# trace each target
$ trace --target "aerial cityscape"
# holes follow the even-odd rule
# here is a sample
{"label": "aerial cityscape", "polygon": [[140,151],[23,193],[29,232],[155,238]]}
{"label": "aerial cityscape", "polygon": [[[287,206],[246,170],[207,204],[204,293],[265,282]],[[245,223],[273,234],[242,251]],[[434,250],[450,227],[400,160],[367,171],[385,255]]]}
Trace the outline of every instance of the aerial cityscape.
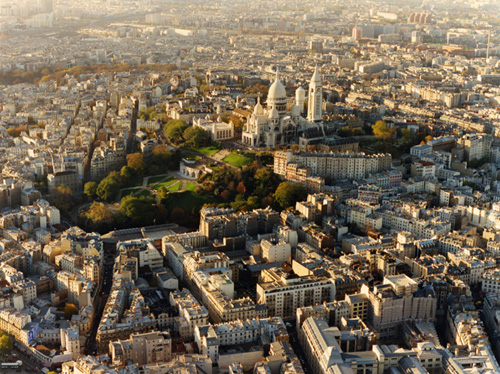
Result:
{"label": "aerial cityscape", "polygon": [[355,2],[298,0],[0,0],[0,373],[13,374],[500,374],[500,2],[496,0],[360,0]]}

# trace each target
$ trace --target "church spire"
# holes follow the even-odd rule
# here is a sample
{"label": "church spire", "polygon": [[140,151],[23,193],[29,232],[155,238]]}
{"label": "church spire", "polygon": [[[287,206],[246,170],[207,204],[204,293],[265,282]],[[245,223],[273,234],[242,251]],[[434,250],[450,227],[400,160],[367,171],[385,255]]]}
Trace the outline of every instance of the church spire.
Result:
{"label": "church spire", "polygon": [[317,65],[309,84],[308,107],[308,114],[307,119],[312,122],[318,122],[322,121],[322,81],[318,71]]}

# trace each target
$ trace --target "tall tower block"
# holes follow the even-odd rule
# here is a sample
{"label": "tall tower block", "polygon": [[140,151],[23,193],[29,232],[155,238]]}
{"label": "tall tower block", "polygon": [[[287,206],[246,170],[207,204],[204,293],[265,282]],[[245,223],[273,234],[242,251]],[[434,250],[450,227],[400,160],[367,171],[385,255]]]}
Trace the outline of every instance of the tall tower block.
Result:
{"label": "tall tower block", "polygon": [[305,95],[306,93],[304,89],[300,86],[299,86],[296,91],[296,95],[295,102],[299,109],[301,114],[305,111],[304,105],[305,103]]}
{"label": "tall tower block", "polygon": [[307,119],[312,122],[318,122],[322,121],[322,83],[321,78],[316,67],[312,77],[309,85],[308,104],[308,114]]}

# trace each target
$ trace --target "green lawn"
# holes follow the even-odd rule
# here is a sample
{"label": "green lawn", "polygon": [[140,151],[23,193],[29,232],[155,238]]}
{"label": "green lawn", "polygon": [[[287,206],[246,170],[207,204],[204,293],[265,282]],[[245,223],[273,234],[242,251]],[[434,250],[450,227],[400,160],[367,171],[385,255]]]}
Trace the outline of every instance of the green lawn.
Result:
{"label": "green lawn", "polygon": [[245,165],[251,164],[254,160],[254,157],[247,155],[239,154],[234,152],[224,158],[223,157],[223,161],[235,167],[241,167]]}
{"label": "green lawn", "polygon": [[179,182],[167,188],[168,191],[170,192],[174,192],[179,191],[182,187],[182,182]]}
{"label": "green lawn", "polygon": [[[165,179],[165,176],[156,176],[154,177],[150,177],[148,180],[148,186],[150,186]],[[175,178],[171,177],[170,177],[165,181],[176,179]]]}
{"label": "green lawn", "polygon": [[214,155],[215,153],[219,152],[220,148],[213,146],[205,146],[207,147],[194,148],[190,147],[186,147],[186,149],[204,154],[210,156]]}
{"label": "green lawn", "polygon": [[172,177],[167,180],[159,183],[152,187],[155,190],[159,190],[163,187],[166,187],[172,184],[177,181],[178,181],[176,178]]}
{"label": "green lawn", "polygon": [[188,191],[192,191],[194,192],[198,186],[195,184],[191,182],[187,182],[186,185],[186,190]]}
{"label": "green lawn", "polygon": [[186,212],[190,213],[194,211],[199,211],[204,204],[213,203],[217,201],[214,196],[205,196],[199,195],[191,191],[184,191],[179,193],[173,194],[168,197],[166,201],[166,206],[169,211],[171,211],[176,207],[180,207]]}

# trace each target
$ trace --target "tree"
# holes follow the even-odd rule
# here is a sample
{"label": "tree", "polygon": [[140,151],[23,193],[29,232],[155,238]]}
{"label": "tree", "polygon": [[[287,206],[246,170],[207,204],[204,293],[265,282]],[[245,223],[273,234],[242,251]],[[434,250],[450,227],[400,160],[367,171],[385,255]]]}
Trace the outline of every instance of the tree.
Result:
{"label": "tree", "polygon": [[402,129],[401,134],[402,132],[402,139],[405,143],[409,143],[411,142],[413,138],[412,133],[409,129]]}
{"label": "tree", "polygon": [[178,207],[174,207],[171,213],[171,220],[175,222],[183,222],[185,218],[185,212],[182,208]]}
{"label": "tree", "polygon": [[168,218],[168,211],[165,205],[160,203],[157,207],[157,212],[156,217],[157,223],[165,223]]}
{"label": "tree", "polygon": [[395,133],[395,129],[393,128],[388,128],[385,121],[377,121],[372,127],[374,135],[378,138],[384,141],[386,141],[394,137]]}
{"label": "tree", "polygon": [[244,90],[246,94],[259,94],[261,98],[261,101],[263,101],[267,98],[268,90],[269,92],[269,88],[268,86],[257,83],[252,86],[248,87]]}
{"label": "tree", "polygon": [[163,144],[162,145],[158,145],[153,148],[152,152],[153,158],[152,157],[152,162],[158,164],[165,164],[169,162],[172,157],[172,152],[168,150],[167,146]]}
{"label": "tree", "polygon": [[0,352],[7,354],[11,352],[13,344],[12,338],[10,336],[6,331],[2,330],[0,330]]}
{"label": "tree", "polygon": [[117,179],[112,173],[103,179],[102,179],[98,186],[97,191],[97,196],[106,201],[110,201],[114,200],[117,196],[120,190],[121,186],[120,182]]}
{"label": "tree", "polygon": [[197,126],[192,126],[185,129],[183,133],[183,138],[185,139],[186,143],[195,148],[197,148],[208,144],[210,140],[210,134],[202,128]]}
{"label": "tree", "polygon": [[98,186],[96,182],[90,181],[84,185],[84,193],[90,198],[95,197],[97,193],[97,188]]}
{"label": "tree", "polygon": [[160,202],[168,198],[169,193],[168,189],[164,186],[162,186],[157,192],[157,196],[158,202]]}
{"label": "tree", "polygon": [[156,200],[152,197],[135,197],[130,195],[125,197],[121,200],[120,207],[120,212],[126,217],[135,225],[149,225],[154,223],[154,219],[156,214]]}
{"label": "tree", "polygon": [[242,181],[240,182],[239,183],[236,189],[236,190],[239,194],[244,195],[246,191],[246,188],[243,182]]}
{"label": "tree", "polygon": [[282,182],[278,187],[275,192],[273,196],[275,201],[281,208],[286,209],[294,206],[297,201],[303,201],[307,196],[307,192],[304,186],[300,184],[293,184],[289,182]]}
{"label": "tree", "polygon": [[64,308],[64,317],[66,320],[70,320],[73,315],[78,314],[78,308],[73,304],[67,303]]}
{"label": "tree", "polygon": [[59,209],[65,211],[69,211],[73,203],[73,201],[71,197],[72,195],[72,190],[68,187],[64,185],[60,185],[60,186],[55,187],[53,191],[53,201],[55,206]]}
{"label": "tree", "polygon": [[120,176],[125,182],[126,183],[132,176],[132,172],[130,167],[126,165],[122,167],[120,171]]}
{"label": "tree", "polygon": [[139,175],[143,175],[145,171],[146,165],[145,163],[143,154],[139,152],[127,155],[127,165],[135,174]]}
{"label": "tree", "polygon": [[257,196],[250,196],[247,201],[248,210],[249,209],[255,209],[259,208],[259,197]]}
{"label": "tree", "polygon": [[184,121],[180,120],[171,120],[167,122],[167,123],[164,127],[164,132],[166,137],[171,141],[175,143],[182,139],[182,136],[185,130],[188,126]]}
{"label": "tree", "polygon": [[230,118],[230,122],[232,122],[234,124],[235,132],[240,133],[244,130],[245,126],[245,122],[242,119],[235,115],[231,115]]}
{"label": "tree", "polygon": [[157,113],[154,107],[148,107],[146,108],[142,108],[139,113],[138,115],[140,119],[142,119],[146,121],[151,121],[157,118]]}
{"label": "tree", "polygon": [[163,145],[158,145],[154,147],[152,153],[153,155],[152,159],[151,164],[159,167],[160,172],[164,172],[166,168],[167,169],[174,170],[178,170],[181,156],[179,151],[171,152],[165,144],[161,144]]}
{"label": "tree", "polygon": [[227,201],[229,199],[230,195],[230,191],[226,189],[222,191],[220,195],[222,198],[223,199]]}
{"label": "tree", "polygon": [[19,137],[22,131],[22,129],[18,127],[14,128],[10,128],[6,130],[8,134],[12,137]]}
{"label": "tree", "polygon": [[106,225],[110,226],[114,221],[114,217],[113,213],[109,210],[105,204],[98,202],[94,202],[86,213],[84,213],[85,217],[94,225],[97,226]]}
{"label": "tree", "polygon": [[267,185],[270,181],[272,176],[271,172],[268,168],[264,167],[262,167],[255,172],[254,177],[256,181],[263,185]]}

